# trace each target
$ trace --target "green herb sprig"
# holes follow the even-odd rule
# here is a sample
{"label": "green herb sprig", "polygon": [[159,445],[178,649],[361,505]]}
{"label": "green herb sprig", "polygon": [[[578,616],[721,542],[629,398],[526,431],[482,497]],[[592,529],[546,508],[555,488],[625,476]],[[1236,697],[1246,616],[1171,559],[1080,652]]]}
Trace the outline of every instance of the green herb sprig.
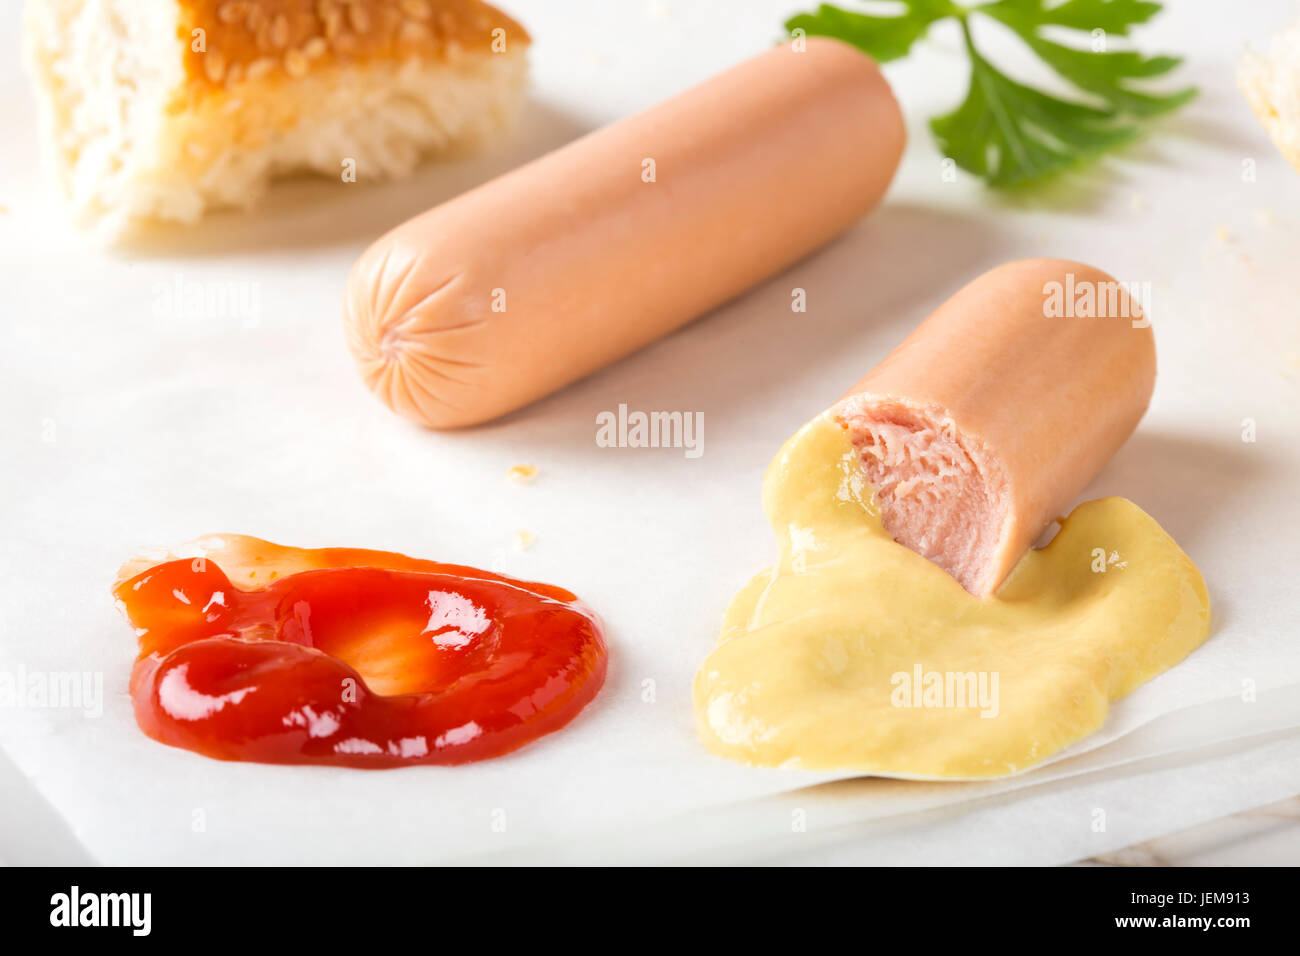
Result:
{"label": "green herb sprig", "polygon": [[[786,30],[837,38],[860,48],[881,63],[902,58],[937,20],[958,19],[972,73],[966,98],[956,109],[929,121],[942,153],[995,187],[1011,187],[1047,177],[1127,143],[1139,134],[1139,122],[1176,109],[1196,96],[1195,87],[1162,94],[1142,90],[1138,83],[1170,72],[1182,62],[1178,56],[1146,56],[1134,50],[1109,50],[1110,36],[1127,37],[1132,27],[1147,22],[1161,10],[1161,3],[1144,0],[1004,0],[965,6],[948,0],[901,0],[904,10],[897,16],[870,15],[823,3],[814,11],[795,15],[786,22]],[[1015,81],[994,66],[975,46],[970,24],[973,15],[988,16],[1009,28],[1045,63],[1090,101],[1066,100]],[[1063,45],[1043,34],[1049,26],[1084,32],[1102,48]]]}

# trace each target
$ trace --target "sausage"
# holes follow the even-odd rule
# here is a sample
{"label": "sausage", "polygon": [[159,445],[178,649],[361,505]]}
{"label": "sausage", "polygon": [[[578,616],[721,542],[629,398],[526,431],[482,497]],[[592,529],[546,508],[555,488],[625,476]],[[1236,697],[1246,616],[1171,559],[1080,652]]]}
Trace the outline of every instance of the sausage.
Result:
{"label": "sausage", "polygon": [[1065,510],[1131,434],[1148,406],[1155,380],[1155,343],[1149,322],[1126,288],[1104,272],[1076,262],[1038,259],[1006,263],[967,284],[907,336],[902,343],[830,409],[857,451],[886,529],[899,542],[943,567],[970,592],[983,598],[993,593],[1029,546]]}
{"label": "sausage", "polygon": [[655,340],[791,264],[842,232],[875,205],[888,187],[904,147],[905,132],[899,107],[874,61],[835,39],[809,38],[802,53],[785,43],[643,113],[603,128],[410,220],[376,241],[353,267],[345,295],[344,318],[348,345],[367,384],[395,411],[430,427],[449,428],[482,423],[537,399]]}

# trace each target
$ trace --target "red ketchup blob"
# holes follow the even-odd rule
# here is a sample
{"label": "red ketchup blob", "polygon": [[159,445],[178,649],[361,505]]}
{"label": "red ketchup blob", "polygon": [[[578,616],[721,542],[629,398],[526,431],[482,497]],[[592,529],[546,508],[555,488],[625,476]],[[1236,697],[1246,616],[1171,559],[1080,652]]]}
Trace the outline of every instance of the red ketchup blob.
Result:
{"label": "red ketchup blob", "polygon": [[200,540],[201,557],[128,564],[113,590],[138,634],[140,651],[129,682],[137,721],[147,736],[218,759],[279,763],[317,763],[369,768],[469,762],[507,753],[567,724],[597,693],[606,675],[607,651],[599,619],[566,590],[467,567],[437,563],[374,550],[287,548],[244,536],[224,535]]}

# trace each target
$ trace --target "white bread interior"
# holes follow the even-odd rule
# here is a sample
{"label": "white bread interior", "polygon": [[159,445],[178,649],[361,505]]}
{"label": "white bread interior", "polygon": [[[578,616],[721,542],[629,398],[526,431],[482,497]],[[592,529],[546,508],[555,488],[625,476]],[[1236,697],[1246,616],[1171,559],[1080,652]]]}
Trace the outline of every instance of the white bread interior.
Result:
{"label": "white bread interior", "polygon": [[[194,222],[209,208],[250,206],[276,176],[308,171],[342,180],[350,162],[357,182],[407,175],[423,157],[475,144],[510,121],[526,82],[528,36],[513,20],[476,0],[28,0],[25,21],[25,56],[39,96],[43,144],[80,221],[115,237],[148,220]],[[193,30],[203,30],[204,50],[192,50]]]}
{"label": "white bread interior", "polygon": [[1267,54],[1248,52],[1239,71],[1239,85],[1250,106],[1282,153],[1293,166],[1300,171],[1300,22],[1273,37]]}

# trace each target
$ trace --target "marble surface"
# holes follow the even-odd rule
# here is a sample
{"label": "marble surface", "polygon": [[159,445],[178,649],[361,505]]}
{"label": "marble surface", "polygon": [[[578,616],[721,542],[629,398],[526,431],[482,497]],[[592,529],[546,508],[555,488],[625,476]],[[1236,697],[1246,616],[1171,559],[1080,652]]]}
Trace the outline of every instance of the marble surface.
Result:
{"label": "marble surface", "polygon": [[1079,865],[1145,867],[1170,866],[1300,866],[1300,794],[1296,796],[1082,861]]}
{"label": "marble surface", "polygon": [[[1300,866],[1300,793],[1292,797],[1080,861],[1075,866],[1169,867]],[[0,827],[0,866],[31,865],[92,865],[92,861],[51,808],[36,794],[7,759],[0,752],[0,803],[9,811]]]}

